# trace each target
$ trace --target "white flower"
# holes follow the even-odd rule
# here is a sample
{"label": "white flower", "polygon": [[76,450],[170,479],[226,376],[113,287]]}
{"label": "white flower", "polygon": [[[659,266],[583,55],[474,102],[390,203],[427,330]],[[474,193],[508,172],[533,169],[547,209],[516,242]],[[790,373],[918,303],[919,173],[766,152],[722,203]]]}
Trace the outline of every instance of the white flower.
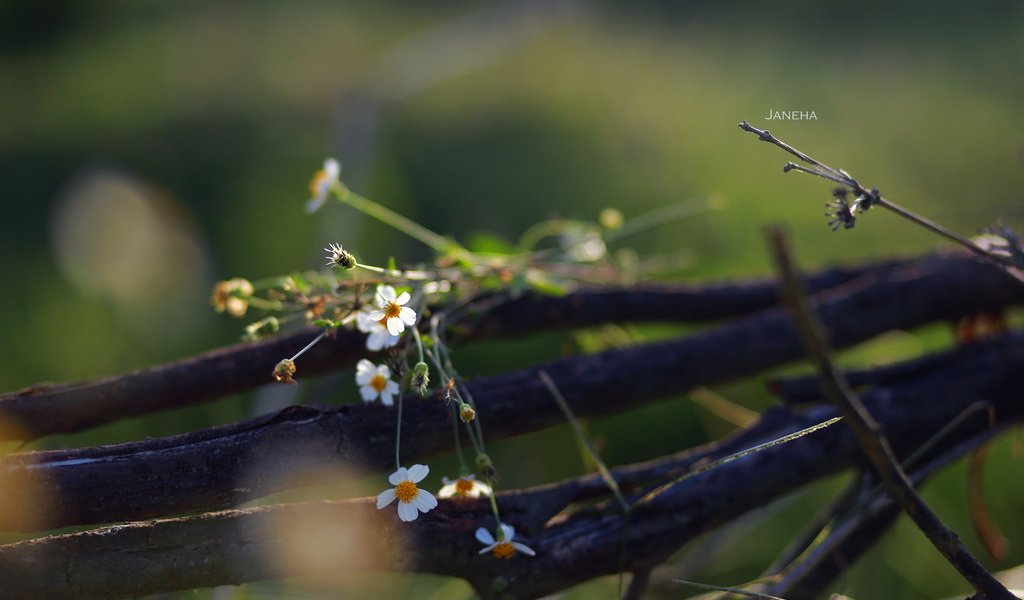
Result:
{"label": "white flower", "polygon": [[367,349],[374,352],[395,346],[399,342],[400,337],[396,335],[392,335],[385,326],[378,321],[370,318],[370,313],[366,312],[359,312],[356,317],[356,324],[359,331],[369,334],[367,338],[366,345]]}
{"label": "white flower", "polygon": [[307,213],[312,213],[320,209],[325,202],[332,187],[339,182],[340,168],[340,164],[335,158],[327,158],[324,162],[324,167],[316,172],[310,182],[309,187],[311,198],[307,201],[305,209]]}
{"label": "white flower", "polygon": [[483,554],[490,551],[495,558],[510,559],[519,551],[529,556],[535,556],[535,551],[522,543],[514,542],[515,531],[512,526],[505,524],[500,524],[497,541],[486,528],[482,527],[477,529],[475,536],[478,541],[486,546],[480,550],[479,554]]}
{"label": "white flower", "polygon": [[370,313],[369,317],[373,320],[383,322],[391,335],[399,335],[405,330],[406,326],[413,326],[416,321],[416,314],[414,310],[405,306],[412,297],[407,291],[396,297],[396,293],[393,287],[385,285],[377,287],[377,299],[380,309]]}
{"label": "white flower", "polygon": [[399,385],[390,379],[391,373],[389,368],[385,365],[376,366],[368,360],[362,359],[357,363],[356,372],[356,382],[360,387],[360,392],[364,401],[371,402],[379,396],[383,404],[389,406],[393,404],[393,396],[399,393]]}
{"label": "white flower", "polygon": [[389,476],[389,482],[396,487],[386,490],[378,495],[376,505],[379,510],[389,505],[395,500],[399,501],[397,510],[400,519],[407,522],[415,520],[420,512],[426,513],[436,507],[438,503],[436,498],[428,491],[418,488],[416,484],[425,478],[429,471],[429,466],[417,464],[408,469],[401,467]]}
{"label": "white flower", "polygon": [[473,474],[461,476],[455,480],[451,480],[446,477],[442,478],[444,485],[438,493],[438,498],[451,498],[455,497],[464,498],[476,498],[480,496],[490,496],[492,493],[492,488],[487,484],[476,480]]}

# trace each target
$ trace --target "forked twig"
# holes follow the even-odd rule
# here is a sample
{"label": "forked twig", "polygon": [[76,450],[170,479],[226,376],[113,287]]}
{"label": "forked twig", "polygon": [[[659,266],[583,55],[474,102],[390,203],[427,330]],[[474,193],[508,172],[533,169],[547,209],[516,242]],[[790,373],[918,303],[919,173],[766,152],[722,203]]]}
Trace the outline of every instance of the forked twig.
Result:
{"label": "forked twig", "polygon": [[842,169],[836,169],[821,162],[777,138],[767,130],[758,129],[744,120],[738,124],[740,129],[757,135],[760,140],[776,146],[807,164],[812,165],[812,168],[803,167],[792,162],[787,163],[784,167],[784,172],[795,171],[817,176],[849,188],[858,197],[852,206],[847,207],[844,200],[842,206],[847,213],[846,218],[839,218],[848,228],[852,226],[854,212],[862,212],[877,204],[910,221],[963,246],[975,254],[993,261],[1006,267],[1021,267],[1012,258],[989,250],[948,228],[897,204],[883,197],[877,188],[867,189],[858,180]]}

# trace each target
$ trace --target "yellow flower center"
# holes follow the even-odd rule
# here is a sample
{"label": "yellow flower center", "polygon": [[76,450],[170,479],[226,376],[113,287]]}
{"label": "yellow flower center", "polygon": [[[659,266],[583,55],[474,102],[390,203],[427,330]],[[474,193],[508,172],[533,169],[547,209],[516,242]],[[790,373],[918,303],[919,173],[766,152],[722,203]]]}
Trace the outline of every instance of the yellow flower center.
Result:
{"label": "yellow flower center", "polygon": [[385,319],[392,318],[396,318],[400,315],[402,307],[396,303],[390,302],[384,307]]}
{"label": "yellow flower center", "polygon": [[511,559],[516,554],[516,550],[512,544],[513,543],[507,542],[499,542],[492,550],[493,556],[500,559]]}
{"label": "yellow flower center", "polygon": [[384,375],[377,373],[370,382],[369,385],[378,392],[383,392],[387,386],[388,380]]}
{"label": "yellow flower center", "polygon": [[328,175],[324,169],[319,169],[314,175],[309,184],[309,190],[312,196],[317,196],[319,191],[319,187],[322,182],[327,179]]}
{"label": "yellow flower center", "polygon": [[415,499],[419,492],[418,487],[412,481],[406,480],[398,483],[395,490],[396,492],[396,496],[400,502],[408,503]]}
{"label": "yellow flower center", "polygon": [[455,485],[455,495],[461,496],[469,494],[472,490],[474,486],[474,481],[469,479],[459,478]]}

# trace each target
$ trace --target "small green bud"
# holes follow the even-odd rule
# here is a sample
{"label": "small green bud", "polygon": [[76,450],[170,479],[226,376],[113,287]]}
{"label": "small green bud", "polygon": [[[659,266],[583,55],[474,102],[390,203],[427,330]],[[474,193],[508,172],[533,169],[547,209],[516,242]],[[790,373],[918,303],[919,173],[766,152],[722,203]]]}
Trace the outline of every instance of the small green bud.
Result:
{"label": "small green bud", "polygon": [[410,383],[410,388],[424,398],[427,394],[429,389],[429,366],[424,362],[420,361],[414,365],[412,372]]}

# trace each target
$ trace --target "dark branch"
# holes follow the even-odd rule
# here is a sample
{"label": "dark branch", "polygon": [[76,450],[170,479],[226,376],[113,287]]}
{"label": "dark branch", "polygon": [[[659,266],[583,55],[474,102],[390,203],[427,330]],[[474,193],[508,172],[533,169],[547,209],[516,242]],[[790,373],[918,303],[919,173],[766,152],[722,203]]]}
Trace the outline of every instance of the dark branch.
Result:
{"label": "dark branch", "polygon": [[[609,500],[552,519],[574,501],[598,495],[607,499],[607,486],[594,475],[498,496],[503,516],[525,534],[538,557],[502,561],[477,556],[473,530],[493,523],[486,501],[446,501],[411,525],[400,525],[392,511],[375,511],[370,500],[311,503],[229,511],[194,517],[115,526],[94,531],[48,537],[0,547],[0,584],[9,598],[102,598],[135,595],[288,576],[282,569],[276,549],[293,547],[281,531],[289,531],[314,548],[330,540],[345,539],[358,522],[371,532],[343,560],[331,561],[331,569],[340,573],[368,570],[410,570],[467,578],[482,597],[540,597],[597,576],[615,573],[620,568],[621,518],[618,506]],[[831,427],[701,474],[645,502],[634,504],[626,544],[626,570],[641,571],[661,562],[693,538],[783,496],[811,482],[861,463],[862,453],[856,438],[844,427]],[[993,405],[1000,429],[1024,419],[1018,392],[1024,384],[1024,339],[1015,338],[976,346],[976,352],[948,370],[929,374],[916,381],[871,390],[862,400],[891,435],[897,455],[904,458],[978,398]],[[675,477],[701,453],[704,461],[720,457],[734,450],[716,446],[670,465],[668,460],[612,469],[622,488],[642,492],[646,481],[652,485]],[[816,407],[802,414],[777,408],[745,434],[749,445],[766,432],[794,431],[835,415],[831,407]],[[925,465],[950,451],[966,452],[991,429],[986,415],[976,414],[948,435],[944,449],[924,458]],[[267,527],[267,522],[288,522],[288,528]]]}
{"label": "dark branch", "polygon": [[824,327],[818,317],[809,310],[799,285],[797,273],[787,241],[781,229],[769,229],[769,246],[779,275],[782,294],[799,329],[807,354],[819,375],[823,392],[827,399],[841,411],[846,424],[857,438],[871,467],[896,501],[953,567],[966,579],[982,598],[1000,598],[1006,600],[1014,600],[1014,596],[972,555],[953,530],[949,529],[919,495],[901,466],[882,428],[856,394],[852,392],[843,374],[834,363],[824,339]]}
{"label": "dark branch", "polygon": [[[229,507],[323,475],[308,471],[308,465],[335,468],[357,465],[380,469],[389,468],[394,434],[387,407],[361,404],[338,407],[292,407],[274,415],[182,435],[102,447],[11,455],[0,462],[0,477],[19,485],[0,485],[0,493],[32,506],[32,497],[45,497],[53,504],[39,520],[25,520],[12,513],[0,513],[0,530],[30,530],[149,517]],[[703,385],[738,379],[798,359],[802,353],[799,336],[785,310],[773,309],[685,338],[596,354],[566,358],[514,373],[471,381],[468,387],[480,406],[478,414],[488,435],[495,439],[541,429],[562,422],[562,416],[536,374],[541,368],[549,373],[579,417],[609,415]],[[1024,302],[1024,288],[998,268],[966,258],[936,258],[887,273],[876,280],[863,280],[822,296],[816,310],[830,326],[830,339],[837,348],[852,345],[894,328],[906,328]],[[406,398],[403,455],[411,460],[450,448],[448,411],[437,399]]]}
{"label": "dark branch", "polygon": [[[230,346],[171,363],[106,378],[76,383],[37,385],[0,396],[0,422],[12,425],[0,431],[0,439],[30,440],[52,434],[79,431],[124,418],[202,403],[269,383],[276,362],[293,355],[317,335],[318,330],[306,329],[255,343]],[[694,285],[653,285],[585,290],[558,298],[528,294],[516,300],[497,305],[455,327],[448,338],[455,342],[524,334],[555,329],[567,329],[609,322],[646,321],[705,322],[747,314],[777,304],[776,284],[769,280],[753,280],[744,282]],[[363,335],[344,330],[309,350],[299,362],[299,377],[305,377],[348,366],[366,354]],[[806,279],[807,288],[817,291],[833,288],[859,278],[881,276],[907,261],[892,261],[859,268],[829,269]]]}

